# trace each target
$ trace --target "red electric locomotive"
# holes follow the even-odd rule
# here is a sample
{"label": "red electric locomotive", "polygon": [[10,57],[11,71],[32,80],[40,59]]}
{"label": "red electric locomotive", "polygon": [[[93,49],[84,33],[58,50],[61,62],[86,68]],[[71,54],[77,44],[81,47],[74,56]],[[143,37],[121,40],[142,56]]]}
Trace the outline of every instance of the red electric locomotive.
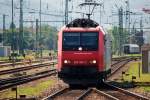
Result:
{"label": "red electric locomotive", "polygon": [[90,19],[86,19],[82,18],[84,19],[76,19],[67,25],[62,28],[58,34],[58,68],[57,66],[58,73],[58,77],[59,77],[65,82],[71,85],[74,84],[96,84],[100,82],[104,79],[105,79],[107,75],[111,72],[110,68],[111,62],[111,47],[110,42],[111,44],[110,36],[104,31],[102,27],[101,27],[94,21]]}

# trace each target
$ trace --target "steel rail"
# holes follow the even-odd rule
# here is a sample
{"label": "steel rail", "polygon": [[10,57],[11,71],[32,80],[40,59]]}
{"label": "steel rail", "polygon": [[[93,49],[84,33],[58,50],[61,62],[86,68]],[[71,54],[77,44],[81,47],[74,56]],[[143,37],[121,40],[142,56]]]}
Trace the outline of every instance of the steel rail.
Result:
{"label": "steel rail", "polygon": [[103,95],[109,99],[114,100],[119,100],[119,99],[108,94],[104,92],[97,89],[93,89],[93,90],[102,95]]}
{"label": "steel rail", "polygon": [[128,58],[140,59],[142,57],[140,56],[124,56],[120,57],[112,58],[112,61],[116,61]]}
{"label": "steel rail", "polygon": [[136,58],[127,58],[123,59],[117,60],[117,62],[111,65],[112,67],[124,61],[135,59]]}
{"label": "steel rail", "polygon": [[[79,91],[82,92],[79,94],[82,94],[78,96],[78,95],[74,97],[69,97],[72,98],[78,98],[75,100],[77,100],[82,96],[87,94],[85,93],[89,93],[91,90],[92,89],[84,90],[79,90],[78,92],[78,89],[76,92],[76,89],[72,89],[68,87],[65,88],[50,95],[42,99],[43,100],[52,100],[56,98],[63,97],[65,97],[64,93],[65,94],[66,92],[68,96],[68,93],[71,93],[72,95],[72,91],[76,93],[75,94],[79,92]],[[85,91],[85,92],[84,93],[84,91]],[[71,98],[71,100],[72,100],[72,99]]]}
{"label": "steel rail", "polygon": [[[17,82],[18,80],[27,78],[33,76],[34,74],[31,75],[29,75],[21,76],[13,78],[1,79],[0,81],[0,85],[4,85],[10,83]],[[46,73],[47,72],[48,74],[49,70],[47,71],[43,71],[36,73],[35,74],[37,75],[42,73]],[[57,69],[51,69],[50,71],[55,71]]]}
{"label": "steel rail", "polygon": [[90,92],[91,94],[92,88],[91,88],[86,91],[75,100],[83,100],[83,98],[85,98]]}

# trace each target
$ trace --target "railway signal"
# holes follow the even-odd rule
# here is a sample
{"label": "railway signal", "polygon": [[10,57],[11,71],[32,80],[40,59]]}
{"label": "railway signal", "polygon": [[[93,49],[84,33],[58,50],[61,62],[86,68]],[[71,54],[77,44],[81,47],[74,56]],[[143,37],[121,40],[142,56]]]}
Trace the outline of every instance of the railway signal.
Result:
{"label": "railway signal", "polygon": [[123,72],[122,70],[122,80],[124,80],[124,77],[123,77],[125,74],[124,70]]}
{"label": "railway signal", "polygon": [[26,99],[26,95],[20,95],[20,99]]}
{"label": "railway signal", "polygon": [[11,88],[11,90],[16,92],[16,100],[17,100],[17,94],[18,96],[17,92],[18,94],[17,90],[17,86],[15,86]]}
{"label": "railway signal", "polygon": [[136,78],[136,76],[132,76],[132,81],[133,83]]}

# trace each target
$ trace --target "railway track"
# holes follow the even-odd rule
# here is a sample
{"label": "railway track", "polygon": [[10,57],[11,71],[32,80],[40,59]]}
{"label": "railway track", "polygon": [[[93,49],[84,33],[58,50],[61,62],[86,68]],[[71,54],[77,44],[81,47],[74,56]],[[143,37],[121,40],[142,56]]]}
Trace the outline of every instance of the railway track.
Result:
{"label": "railway track", "polygon": [[[96,96],[100,98],[98,99],[104,100],[104,98],[109,98],[111,100],[117,100],[112,98],[115,98],[102,92],[94,88],[84,89],[83,90],[79,89],[74,89],[74,90],[69,88],[65,88],[61,90],[41,100],[85,100],[83,99],[87,100],[89,99],[85,99],[88,97],[86,96],[92,95],[96,93],[99,94]],[[88,100],[94,100],[95,99],[96,100],[96,99],[92,97],[93,98]]]}
{"label": "railway track", "polygon": [[67,87],[61,90],[54,93],[43,99],[41,100],[149,100],[149,98],[147,98],[129,91],[116,87],[115,86],[104,83],[106,87],[102,89],[91,88],[87,89],[72,89]]}
{"label": "railway track", "polygon": [[52,75],[57,73],[56,70],[57,69],[52,69],[50,70],[44,71],[32,74],[33,75],[21,76],[19,77],[6,79],[0,80],[0,92],[2,90],[7,89],[14,86],[26,83],[36,80],[42,78]]}
{"label": "railway track", "polygon": [[114,66],[121,62],[125,61],[136,60],[141,58],[139,57],[122,57],[119,59],[120,58],[115,59],[117,58],[112,58],[112,62],[115,62],[111,65]]}
{"label": "railway track", "polygon": [[47,62],[41,63],[43,64],[39,63],[41,64],[30,65],[23,67],[16,68],[5,70],[0,71],[0,75],[9,74],[17,72],[26,71],[24,70],[29,70],[37,68],[43,67],[47,65],[52,65],[53,63],[53,65],[57,63],[57,61],[55,60],[53,61]]}
{"label": "railway track", "polygon": [[145,97],[140,95],[126,90],[113,85],[107,84],[109,83],[104,83],[104,85],[103,89],[100,89],[101,91],[118,99],[119,100],[149,100],[150,98]]}
{"label": "railway track", "polygon": [[52,69],[48,70],[50,69],[47,70],[48,67],[47,66],[53,65],[53,66],[58,62],[55,60],[53,61],[47,62],[40,64],[32,65],[24,67],[18,68],[13,69],[9,70],[0,71],[0,75],[8,74],[13,73],[19,72],[27,70],[31,71],[30,70],[30,69],[45,68],[47,69],[37,71],[33,73],[28,75],[18,76],[13,78],[1,79],[0,82],[0,91],[11,87],[14,86],[22,84],[36,80],[42,78],[52,75],[57,73],[56,70],[57,69]]}
{"label": "railway track", "polygon": [[78,99],[76,100],[94,100],[92,99],[97,100],[149,100],[149,98],[142,96],[126,90],[121,88],[119,88],[115,86],[114,86],[106,83],[102,84],[106,86],[102,87],[102,89],[94,89],[92,88],[90,92],[92,93],[87,93],[82,96]]}

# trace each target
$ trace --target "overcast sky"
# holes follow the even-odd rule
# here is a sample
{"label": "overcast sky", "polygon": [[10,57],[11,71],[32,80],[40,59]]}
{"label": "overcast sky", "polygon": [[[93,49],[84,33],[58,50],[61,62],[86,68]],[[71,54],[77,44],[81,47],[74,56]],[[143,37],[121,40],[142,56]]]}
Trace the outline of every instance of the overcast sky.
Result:
{"label": "overcast sky", "polygon": [[[112,12],[117,14],[117,7],[121,7],[121,5],[124,9],[124,11],[126,7],[125,0],[94,0],[96,1],[99,3],[100,3],[104,2],[104,6],[102,8],[102,22],[103,26],[105,23],[114,23],[118,21],[117,16],[112,16]],[[42,0],[42,12],[46,14],[63,15],[64,15],[64,10],[65,0]],[[34,20],[40,17],[38,13],[40,0],[24,0],[24,20]],[[6,18],[6,22],[7,28],[10,24],[11,20],[11,0],[0,0],[0,29],[2,26],[2,14],[4,14],[8,15]],[[130,6],[131,11],[138,12],[142,12],[142,8],[150,8],[150,0],[129,0]],[[71,0],[69,3],[69,11],[78,12],[85,12],[88,10],[84,8],[80,9],[79,4],[83,2],[85,0]],[[64,20],[64,17],[53,16],[49,15],[42,15],[42,20],[47,21],[60,21]],[[21,0],[14,0],[15,10],[15,15],[14,13],[15,21],[15,22],[18,27],[19,23],[19,9],[15,9],[18,8],[19,8],[19,1]],[[100,7],[97,7],[94,11],[94,15],[93,13],[92,19],[97,20],[95,21],[100,22]],[[69,20],[75,19],[75,18],[79,17],[83,17],[82,14],[73,13],[69,13]],[[47,23],[45,24],[51,24],[49,25],[61,27],[64,24],[62,23]],[[148,20],[149,15],[144,15],[146,19],[144,19],[150,21],[150,19]],[[29,26],[32,24],[30,23],[24,23],[25,26]],[[28,13],[30,12],[36,12],[36,14],[34,13],[35,14]],[[136,20],[137,16],[134,19],[135,15],[132,20]]]}

